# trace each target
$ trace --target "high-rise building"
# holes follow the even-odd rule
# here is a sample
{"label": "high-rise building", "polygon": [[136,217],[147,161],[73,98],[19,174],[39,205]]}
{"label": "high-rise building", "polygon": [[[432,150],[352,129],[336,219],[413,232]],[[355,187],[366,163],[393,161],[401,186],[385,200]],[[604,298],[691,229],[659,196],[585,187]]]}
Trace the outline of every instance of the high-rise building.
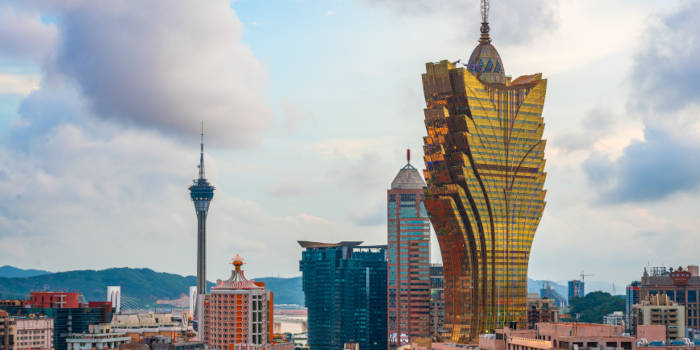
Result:
{"label": "high-rise building", "polygon": [[544,141],[542,137],[544,125],[541,115],[544,103],[547,83],[540,73],[512,79],[506,76],[503,63],[489,36],[488,1],[482,0],[482,16],[481,37],[464,68],[445,60],[426,64],[426,72],[422,77],[426,107],[424,111],[427,134],[424,141],[426,191],[425,204],[440,245],[445,274],[445,326],[450,332],[450,342],[462,343],[477,340],[477,335],[505,326],[518,329],[526,327],[527,272],[531,245],[545,205]]}
{"label": "high-rise building", "polygon": [[388,204],[388,317],[389,347],[403,346],[402,339],[408,341],[413,338],[428,337],[430,333],[430,222],[423,202],[425,182],[417,169],[410,164],[410,150],[407,150],[407,164],[401,168],[392,182],[387,194]]}
{"label": "high-rise building", "polygon": [[628,332],[631,331],[632,306],[640,302],[639,294],[640,286],[640,281],[634,281],[626,287],[625,308],[625,322]]}
{"label": "high-rise building", "polygon": [[699,267],[696,265],[691,265],[686,268],[679,267],[678,269],[659,267],[654,267],[644,270],[639,289],[639,299],[644,301],[649,295],[663,294],[667,295],[671,301],[685,307],[686,313],[684,318],[686,328],[700,329],[700,289],[700,284]]}
{"label": "high-rise building", "polygon": [[229,279],[217,281],[217,285],[204,298],[204,310],[203,339],[211,348],[226,349],[235,344],[246,345],[252,348],[267,346],[272,340],[273,318],[273,297],[271,292],[265,288],[263,282],[248,281],[242,269],[243,259],[237,254],[232,261],[234,268]]}
{"label": "high-rise building", "polygon": [[571,280],[569,281],[568,282],[568,300],[570,303],[572,299],[577,298],[584,297],[585,295],[585,285],[584,281],[580,280]]}
{"label": "high-rise building", "polygon": [[308,312],[308,346],[316,350],[341,350],[345,343],[358,343],[360,349],[375,350],[387,350],[387,276],[386,246],[361,246],[361,242],[322,243],[317,242],[299,241],[300,246],[304,248],[300,264],[305,302]]}
{"label": "high-rise building", "polygon": [[195,206],[198,224],[197,237],[197,286],[199,295],[206,294],[206,219],[208,212],[209,206],[214,194],[214,187],[210,185],[205,176],[203,145],[203,132],[202,130],[200,148],[200,159],[198,179],[193,180],[193,185],[189,187],[190,194]]}

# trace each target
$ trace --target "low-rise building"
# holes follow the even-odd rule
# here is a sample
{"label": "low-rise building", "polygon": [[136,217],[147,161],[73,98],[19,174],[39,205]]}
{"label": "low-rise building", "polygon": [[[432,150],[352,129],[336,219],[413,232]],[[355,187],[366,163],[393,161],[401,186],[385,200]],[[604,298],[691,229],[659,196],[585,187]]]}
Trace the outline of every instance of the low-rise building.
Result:
{"label": "low-rise building", "polygon": [[73,350],[112,349],[117,348],[121,345],[130,343],[132,339],[123,332],[112,332],[110,324],[97,324],[95,325],[89,325],[89,333],[74,333],[68,334],[66,338],[67,350]]}
{"label": "low-rise building", "polygon": [[626,325],[625,322],[625,315],[623,311],[615,311],[603,317],[603,323],[609,325]]}
{"label": "low-rise building", "polygon": [[555,323],[559,321],[559,310],[555,305],[555,299],[541,298],[535,293],[531,294],[528,294],[527,303],[527,321],[528,329],[534,329],[537,323],[544,322],[553,322]]}
{"label": "low-rise building", "polygon": [[43,316],[30,315],[29,317],[19,317],[15,318],[17,327],[16,350],[49,350],[53,349],[54,329],[54,319]]}
{"label": "low-rise building", "polygon": [[111,326],[113,332],[122,332],[131,338],[132,343],[138,343],[143,339],[149,337],[161,336],[170,338],[172,342],[184,341],[188,340],[189,335],[193,335],[187,324],[186,317],[169,313],[154,313],[125,314],[113,315]]}

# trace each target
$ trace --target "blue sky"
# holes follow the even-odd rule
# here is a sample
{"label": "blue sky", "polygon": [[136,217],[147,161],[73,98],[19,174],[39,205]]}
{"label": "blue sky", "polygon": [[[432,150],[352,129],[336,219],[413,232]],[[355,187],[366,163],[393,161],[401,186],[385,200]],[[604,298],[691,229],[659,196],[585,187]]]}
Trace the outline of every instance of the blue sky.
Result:
{"label": "blue sky", "polygon": [[[386,242],[386,188],[404,163],[405,148],[413,149],[413,164],[422,168],[423,102],[420,77],[427,61],[466,59],[478,40],[478,1],[418,0],[304,0],[180,2],[156,1],[146,4],[125,0],[104,3],[76,0],[61,4],[39,1],[12,1],[0,6],[0,252],[0,263],[55,271],[120,266],[143,267],[183,274],[194,274],[196,219],[186,189],[196,172],[199,122],[206,123],[207,176],[217,188],[209,218],[209,279],[227,277],[229,258],[238,253],[245,257],[250,276],[298,276],[299,240],[363,240],[372,244]],[[700,12],[696,1],[513,0],[492,2],[491,35],[510,76],[542,72],[548,80],[545,116],[547,207],[532,248],[530,277],[563,281],[574,278],[582,270],[595,275],[592,280],[623,282],[638,278],[645,264],[687,265],[696,263],[698,188],[700,184],[698,97],[698,25],[691,19]],[[439,261],[437,245],[431,253]]]}

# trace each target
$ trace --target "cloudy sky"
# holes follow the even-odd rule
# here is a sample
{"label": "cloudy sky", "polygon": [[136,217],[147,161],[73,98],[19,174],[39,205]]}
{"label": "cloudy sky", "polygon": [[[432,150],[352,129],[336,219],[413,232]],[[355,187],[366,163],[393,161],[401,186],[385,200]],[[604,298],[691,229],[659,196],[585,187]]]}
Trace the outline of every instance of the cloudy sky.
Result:
{"label": "cloudy sky", "polygon": [[[208,278],[226,278],[229,258],[238,252],[247,259],[248,276],[298,276],[299,240],[361,240],[374,244],[386,242],[386,188],[404,162],[405,148],[413,149],[414,165],[422,167],[423,101],[420,77],[429,61],[467,59],[479,37],[478,0],[367,0],[109,1],[71,0],[67,1],[9,0],[0,4],[0,264],[57,271],[129,266],[183,274],[195,273],[196,216],[186,190],[197,171],[200,120],[206,126],[206,175],[217,188],[208,221]],[[531,252],[530,277],[566,281],[584,270],[595,280],[622,283],[640,277],[643,265],[696,265],[700,234],[700,64],[700,1],[638,0],[492,0],[491,35],[510,76],[542,72],[549,82],[545,112],[547,148],[547,206]],[[433,249],[433,260],[440,261],[438,249]]]}

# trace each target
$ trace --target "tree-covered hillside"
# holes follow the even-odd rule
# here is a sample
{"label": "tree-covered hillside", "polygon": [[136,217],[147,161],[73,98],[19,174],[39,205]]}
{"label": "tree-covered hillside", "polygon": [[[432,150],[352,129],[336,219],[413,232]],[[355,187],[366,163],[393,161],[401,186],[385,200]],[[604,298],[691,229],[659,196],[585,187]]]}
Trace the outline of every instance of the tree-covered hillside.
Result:
{"label": "tree-covered hillside", "polygon": [[[106,300],[106,286],[116,285],[121,286],[122,304],[126,303],[131,307],[156,307],[156,300],[170,300],[177,299],[184,295],[188,295],[189,287],[196,284],[196,277],[192,276],[185,277],[175,274],[156,272],[150,269],[120,268],[113,268],[102,270],[81,270],[47,274],[29,277],[5,278],[0,277],[0,299],[13,298],[23,299],[32,291],[73,291],[82,293],[88,301]],[[301,277],[289,278],[278,278],[268,277],[254,280],[266,282],[266,287],[275,293],[275,304],[303,304],[303,293],[301,287]],[[208,282],[210,287],[215,284]]]}
{"label": "tree-covered hillside", "polygon": [[615,311],[625,311],[625,301],[624,296],[614,296],[605,292],[591,292],[580,298],[575,298],[570,301],[570,314],[575,320],[577,313],[579,316],[577,321],[583,322],[602,323],[604,316]]}

